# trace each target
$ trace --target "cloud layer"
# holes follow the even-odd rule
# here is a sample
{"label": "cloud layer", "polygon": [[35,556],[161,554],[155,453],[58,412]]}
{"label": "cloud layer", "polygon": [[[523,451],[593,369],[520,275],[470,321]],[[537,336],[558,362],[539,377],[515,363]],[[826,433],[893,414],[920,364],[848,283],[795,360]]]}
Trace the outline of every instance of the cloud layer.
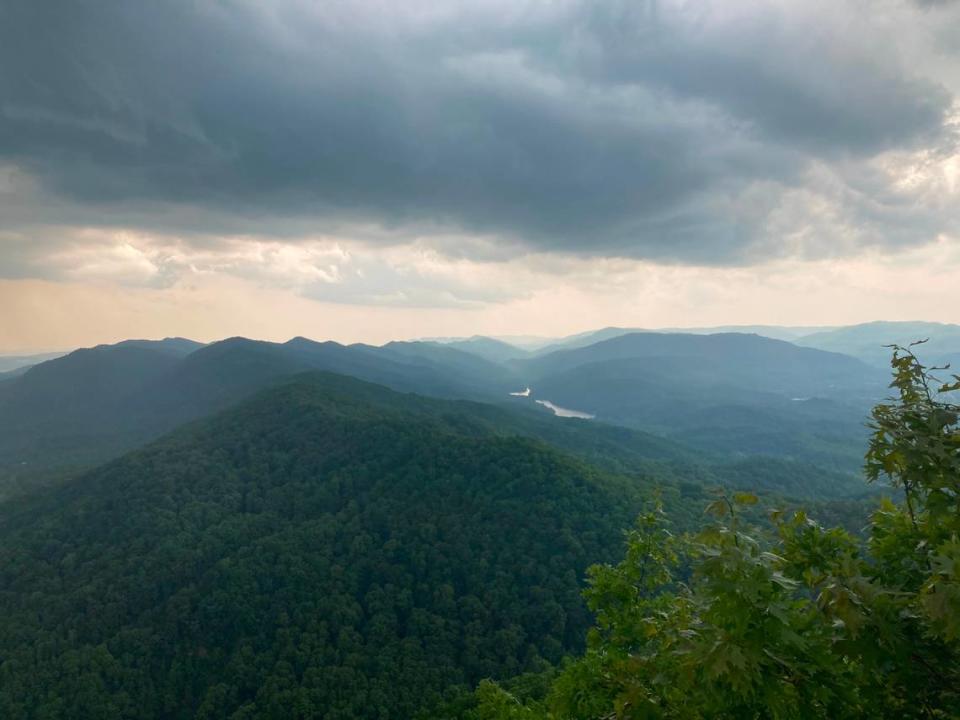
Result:
{"label": "cloud layer", "polygon": [[0,11],[0,166],[0,208],[7,220],[0,241],[5,276],[55,274],[56,253],[79,242],[70,228],[112,227],[176,237],[196,247],[218,246],[220,236],[266,236],[293,242],[323,234],[379,247],[417,241],[451,257],[501,259],[528,252],[634,258],[683,264],[744,265],[778,257],[832,258],[870,247],[901,248],[956,234],[957,51],[943,28],[958,27],[956,5],[902,2],[672,2],[661,0],[610,2],[308,2],[304,0],[137,3],[6,1]]}

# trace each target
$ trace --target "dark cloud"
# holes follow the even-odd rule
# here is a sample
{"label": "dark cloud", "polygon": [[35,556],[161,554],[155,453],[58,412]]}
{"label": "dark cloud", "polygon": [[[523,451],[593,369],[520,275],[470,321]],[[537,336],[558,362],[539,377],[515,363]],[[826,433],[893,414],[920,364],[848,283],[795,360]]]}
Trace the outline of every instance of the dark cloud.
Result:
{"label": "dark cloud", "polygon": [[[819,17],[796,23],[770,7],[739,18],[723,4],[694,12],[655,2],[464,5],[352,3],[134,2],[6,0],[0,8],[0,160],[20,168],[39,182],[37,209],[65,223],[82,218],[202,233],[333,231],[344,228],[382,240],[432,230],[494,237],[511,247],[710,263],[741,262],[751,254],[777,254],[776,238],[762,237],[770,222],[737,206],[758,182],[785,193],[809,183],[811,164],[859,163],[887,150],[942,143],[951,94],[864,39],[843,36],[850,28]],[[941,231],[939,218],[924,217],[923,234],[891,233],[896,241]],[[882,186],[865,203],[875,215],[886,201]],[[853,194],[844,209],[856,215],[864,196]]]}

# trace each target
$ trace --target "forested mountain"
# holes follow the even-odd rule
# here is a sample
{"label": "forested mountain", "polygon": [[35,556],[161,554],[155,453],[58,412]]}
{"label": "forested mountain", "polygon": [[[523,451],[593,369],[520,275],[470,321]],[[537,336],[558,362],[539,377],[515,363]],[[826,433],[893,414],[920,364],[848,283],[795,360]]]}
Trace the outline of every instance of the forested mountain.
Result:
{"label": "forested mountain", "polygon": [[599,420],[645,429],[712,452],[754,455],[762,454],[805,459],[852,471],[858,467],[865,434],[863,420],[869,407],[886,392],[884,374],[856,359],[754,335],[729,333],[713,335],[630,333],[582,348],[559,351],[526,361],[518,361],[512,365],[538,398],[595,415]]}
{"label": "forested mountain", "polygon": [[[680,529],[696,525],[712,486],[761,490],[770,496],[761,506],[813,499],[848,525],[863,517],[863,485],[853,476],[799,460],[756,453],[707,452],[629,427],[556,417],[527,398],[506,395],[526,371],[543,367],[538,385],[601,363],[661,362],[664,341],[675,351],[669,363],[695,382],[708,382],[699,354],[705,340],[624,338],[603,346],[503,366],[453,348],[426,343],[345,346],[297,338],[281,345],[236,338],[198,348],[186,343],[124,343],[81,351],[32,369],[0,391],[3,449],[89,464],[98,452],[114,456],[188,420],[220,413],[182,426],[163,439],[87,473],[64,472],[57,482],[5,499],[0,513],[0,716],[20,718],[242,718],[246,717],[429,718],[433,708],[463,697],[481,680],[537,670],[581,649],[591,619],[579,595],[585,568],[616,555],[623,527],[656,494]],[[855,361],[793,348],[816,362],[779,365],[783,382],[809,382],[805,369],[839,381],[863,367]],[[777,346],[765,356],[736,338],[721,338],[732,348],[715,367],[738,379],[743,364],[779,361],[793,351]],[[434,396],[411,394],[313,368],[332,368]],[[686,397],[662,377],[659,382],[682,403]],[[497,399],[500,405],[437,396]],[[745,424],[759,409],[740,405]]]}
{"label": "forested mountain", "polygon": [[19,377],[0,383],[0,495],[23,474],[93,462],[141,442],[153,425],[144,426],[139,411],[143,388],[163,377],[181,361],[181,356],[159,342],[153,346],[126,344],[85,349],[35,366]]}
{"label": "forested mountain", "polygon": [[241,717],[410,718],[451,690],[535,667],[580,647],[589,619],[578,592],[586,565],[611,556],[646,491],[633,480],[602,474],[536,441],[494,434],[461,405],[402,395],[341,376],[313,375],[268,391],[236,409],[195,425],[51,491],[18,501],[0,519],[0,716],[14,718],[237,718]]}
{"label": "forested mountain", "polygon": [[[705,335],[674,333],[633,332],[578,348],[559,351],[517,364],[528,378],[535,380],[589,364],[617,360],[647,360],[649,368],[661,363],[679,377],[689,378],[697,382],[716,380],[744,385],[750,380],[760,391],[782,390],[799,394],[830,389],[846,395],[863,388],[868,380],[872,380],[871,386],[885,378],[885,372],[875,370],[852,358],[839,354],[798,347],[790,343],[756,335],[733,333]],[[683,363],[678,368],[671,365],[678,362]]]}
{"label": "forested mountain", "polygon": [[865,478],[874,483],[884,478],[900,495],[880,501],[857,536],[820,515],[825,506],[772,514],[772,527],[758,527],[748,513],[759,501],[752,493],[726,493],[707,505],[708,518],[696,534],[677,533],[668,514],[655,507],[643,513],[628,534],[622,562],[591,567],[585,596],[596,617],[585,654],[560,666],[520,676],[502,685],[484,680],[473,695],[448,703],[437,716],[453,720],[558,720],[704,718],[858,720],[865,718],[936,720],[960,716],[960,413],[950,394],[960,389],[960,374],[933,376],[911,350],[896,347],[892,359],[892,396],[870,410],[871,436],[865,452]]}
{"label": "forested mountain", "polygon": [[695,335],[736,334],[753,334],[777,340],[794,341],[798,338],[810,335],[814,333],[834,329],[829,327],[778,326],[774,325],[731,325],[727,326],[683,328],[640,328],[610,327],[583,332],[546,342],[536,349],[535,355],[545,355],[557,351],[581,348],[625,335],[646,333]]}
{"label": "forested mountain", "polygon": [[504,398],[513,386],[510,370],[463,352],[426,343],[393,343],[384,347],[322,343],[299,338],[281,344],[234,338],[203,347],[188,340],[132,341],[80,351],[33,367],[22,376],[0,383],[0,497],[28,483],[40,475],[101,461],[158,436],[179,424],[227,407],[255,391],[297,373],[315,369],[340,372],[405,390],[445,397]]}
{"label": "forested mountain", "polygon": [[930,322],[873,322],[837,328],[804,336],[795,341],[801,345],[850,355],[882,368],[887,365],[890,353],[889,345],[894,344],[905,346],[914,341],[928,339],[922,350],[925,361],[930,364],[940,364],[960,356],[960,325]]}
{"label": "forested mountain", "polygon": [[[282,344],[234,338],[204,346],[187,340],[132,341],[80,351],[34,367],[19,377],[0,382],[0,499],[67,475],[138,446],[179,425],[233,405],[254,392],[307,370],[326,370],[377,382],[398,390],[443,397],[506,403],[510,391],[532,384],[535,398],[594,413],[602,423],[624,425],[659,435],[673,445],[641,433],[619,438],[612,427],[587,429],[582,423],[542,425],[545,410],[528,399],[513,399],[513,408],[529,412],[497,420],[512,432],[547,439],[606,467],[635,468],[636,459],[683,459],[687,466],[678,474],[691,475],[690,464],[712,465],[733,460],[742,466],[770,466],[766,455],[800,462],[783,466],[784,478],[795,475],[797,467],[827,466],[809,485],[826,487],[831,467],[855,473],[864,435],[862,420],[871,399],[883,391],[877,372],[853,359],[754,336],[734,334],[708,336],[644,333],[624,335],[586,347],[500,363],[447,345],[428,342],[395,342],[379,347],[295,339]],[[707,455],[682,449],[693,446]]]}

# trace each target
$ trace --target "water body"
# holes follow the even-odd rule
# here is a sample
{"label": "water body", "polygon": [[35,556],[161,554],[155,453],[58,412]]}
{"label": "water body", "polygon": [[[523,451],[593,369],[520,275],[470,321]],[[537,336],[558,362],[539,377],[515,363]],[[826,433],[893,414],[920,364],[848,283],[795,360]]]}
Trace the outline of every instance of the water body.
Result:
{"label": "water body", "polygon": [[[558,417],[586,419],[594,419],[595,415],[558,406],[547,400],[535,400],[535,402],[548,408]],[[522,391],[510,392],[509,395],[515,397],[531,398],[532,393],[531,387],[527,387]]]}
{"label": "water body", "polygon": [[594,419],[596,415],[561,407],[554,404],[549,401],[543,400],[536,400],[535,402],[544,406],[553,411],[556,416],[561,417],[588,419]]}

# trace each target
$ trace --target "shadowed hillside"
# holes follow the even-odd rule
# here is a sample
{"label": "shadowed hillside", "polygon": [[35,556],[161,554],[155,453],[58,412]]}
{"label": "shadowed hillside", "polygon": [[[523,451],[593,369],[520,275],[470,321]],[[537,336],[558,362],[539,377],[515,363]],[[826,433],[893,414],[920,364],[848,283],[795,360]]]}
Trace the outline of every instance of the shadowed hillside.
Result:
{"label": "shadowed hillside", "polygon": [[579,647],[589,618],[579,595],[582,573],[589,563],[611,556],[640,501],[640,487],[590,469],[534,440],[492,435],[479,424],[460,419],[458,405],[403,395],[343,377],[316,374],[267,392],[236,409],[185,429],[51,492],[23,502],[0,523],[0,714],[17,718],[304,717],[409,718],[447,690],[533,667]]}

